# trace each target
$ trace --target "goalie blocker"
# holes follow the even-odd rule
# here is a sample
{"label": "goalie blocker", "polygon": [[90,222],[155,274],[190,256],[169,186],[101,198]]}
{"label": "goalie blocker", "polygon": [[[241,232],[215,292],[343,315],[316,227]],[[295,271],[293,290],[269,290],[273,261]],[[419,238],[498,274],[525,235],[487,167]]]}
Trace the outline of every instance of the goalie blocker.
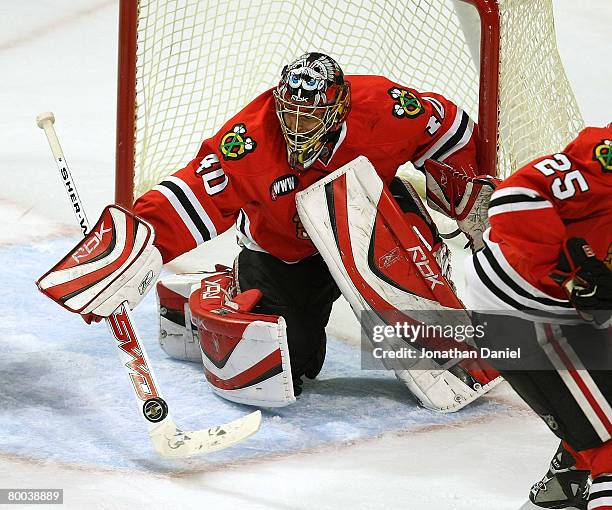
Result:
{"label": "goalie blocker", "polygon": [[150,225],[130,212],[116,205],[109,205],[104,210],[99,220],[87,235],[59,262],[37,281],[38,288],[46,295],[71,312],[80,314],[86,322],[110,316],[117,307],[126,301],[132,310],[144,297],[161,272],[162,262],[161,254],[154,245],[155,233]]}
{"label": "goalie blocker", "polygon": [[[188,342],[182,341],[183,352],[169,352],[175,357],[188,359],[201,352],[206,376],[216,393],[231,401],[253,405],[271,407],[286,405],[294,401],[284,320],[280,317],[249,313],[262,294],[255,290],[236,295],[233,275],[230,269],[220,266],[213,273],[174,277],[171,288],[158,282],[158,294],[162,311],[160,337],[180,333],[183,339],[192,334],[191,322],[197,325],[198,349],[188,349]],[[80,314],[86,322],[110,316],[118,306],[126,301],[131,310],[142,300],[159,275],[162,265],[161,255],[154,245],[155,233],[151,225],[119,206],[111,205],[106,207],[92,231],[36,283],[41,291],[69,311]],[[143,394],[152,391],[153,383],[143,376],[142,382],[134,387]],[[166,346],[176,346],[176,342],[166,342]],[[192,297],[187,307],[187,297]]]}

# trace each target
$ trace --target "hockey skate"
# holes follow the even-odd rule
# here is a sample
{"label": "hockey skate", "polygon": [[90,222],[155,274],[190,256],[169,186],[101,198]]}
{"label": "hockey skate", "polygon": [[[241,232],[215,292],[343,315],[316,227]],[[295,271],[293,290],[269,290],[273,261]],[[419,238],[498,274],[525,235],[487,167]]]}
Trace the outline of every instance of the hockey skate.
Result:
{"label": "hockey skate", "polygon": [[544,508],[553,509],[586,510],[590,485],[589,471],[575,469],[575,458],[560,444],[550,464],[549,469],[542,479],[531,487],[529,498],[529,502],[524,505],[521,510]]}

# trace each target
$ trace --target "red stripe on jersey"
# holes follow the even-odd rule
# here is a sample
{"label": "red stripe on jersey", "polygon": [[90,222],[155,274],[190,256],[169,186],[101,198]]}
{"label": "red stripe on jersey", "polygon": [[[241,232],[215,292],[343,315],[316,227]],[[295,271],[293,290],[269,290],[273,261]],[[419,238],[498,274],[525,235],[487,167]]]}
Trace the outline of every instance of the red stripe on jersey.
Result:
{"label": "red stripe on jersey", "polygon": [[586,400],[605,427],[608,432],[612,435],[612,428],[611,417],[608,417],[601,407],[583,379],[580,372],[587,369],[577,369],[564,350],[558,339],[555,336],[551,324],[546,324],[544,327],[547,338],[562,361],[567,368],[568,372],[576,383]]}

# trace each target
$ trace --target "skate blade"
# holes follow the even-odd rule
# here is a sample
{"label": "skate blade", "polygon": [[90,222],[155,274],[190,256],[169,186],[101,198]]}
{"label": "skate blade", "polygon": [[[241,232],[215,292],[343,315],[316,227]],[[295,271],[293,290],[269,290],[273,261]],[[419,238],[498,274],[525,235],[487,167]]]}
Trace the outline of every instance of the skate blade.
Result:
{"label": "skate blade", "polygon": [[[529,500],[528,500],[517,510],[545,510],[543,507],[535,505]],[[568,507],[563,510],[581,510],[576,507]]]}

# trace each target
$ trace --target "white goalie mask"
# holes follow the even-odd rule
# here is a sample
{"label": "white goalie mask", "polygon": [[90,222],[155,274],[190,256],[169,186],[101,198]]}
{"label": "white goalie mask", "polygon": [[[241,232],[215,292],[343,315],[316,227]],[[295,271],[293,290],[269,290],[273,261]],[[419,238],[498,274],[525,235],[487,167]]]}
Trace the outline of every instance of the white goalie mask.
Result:
{"label": "white goalie mask", "polygon": [[344,75],[337,62],[330,57],[320,53],[306,53],[283,69],[281,79],[273,93],[275,100],[276,111],[287,146],[289,163],[292,168],[304,170],[314,163],[330,138],[340,127],[350,111],[350,83],[344,80]]}

